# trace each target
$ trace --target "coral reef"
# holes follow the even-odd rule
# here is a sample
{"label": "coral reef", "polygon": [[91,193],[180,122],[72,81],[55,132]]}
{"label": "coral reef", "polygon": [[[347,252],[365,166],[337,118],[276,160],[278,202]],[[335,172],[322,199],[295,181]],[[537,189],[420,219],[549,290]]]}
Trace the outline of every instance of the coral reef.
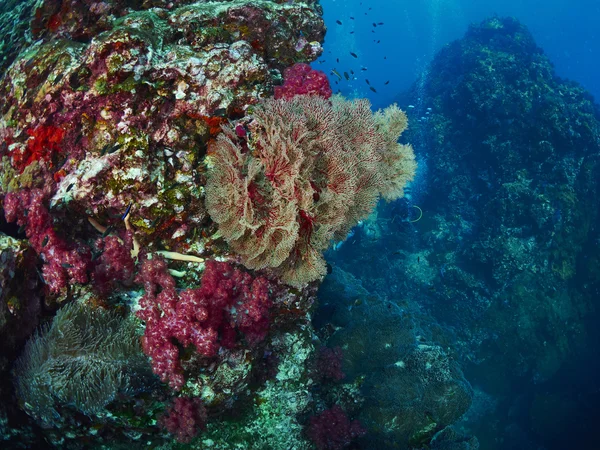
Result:
{"label": "coral reef", "polygon": [[281,449],[343,448],[364,431],[351,417],[358,416],[362,399],[357,376],[346,382],[343,352],[315,336],[312,320],[318,283],[327,271],[322,252],[372,212],[379,198],[398,199],[416,170],[411,146],[396,142],[407,126],[407,116],[395,105],[373,114],[367,101],[332,97],[326,75],[307,66],[321,54],[325,28],[319,2],[272,0],[77,2],[49,1],[23,2],[0,16],[0,69],[0,299],[1,375],[0,438],[6,446],[37,448],[170,448],[181,443],[197,447]]}
{"label": "coral reef", "polygon": [[336,266],[331,275],[326,278],[319,292],[319,300],[337,306],[329,320],[336,330],[328,339],[328,345],[339,346],[343,349],[342,366],[347,383],[359,382],[361,393],[364,399],[358,412],[353,401],[343,405],[357,413],[356,417],[368,432],[368,437],[361,441],[361,448],[371,449],[384,448],[397,444],[401,448],[418,448],[428,443],[436,433],[457,421],[468,409],[471,403],[472,391],[459,366],[449,353],[442,348],[442,341],[431,325],[432,319],[419,311],[416,305],[398,305],[399,301],[393,297],[386,301],[360,288],[360,282]]}
{"label": "coral reef", "polygon": [[[581,283],[572,283],[578,264],[582,269],[581,275],[591,286],[598,275],[582,274],[591,266],[579,263],[589,257],[587,247],[597,238],[598,196],[600,113],[591,96],[576,84],[562,81],[554,76],[551,62],[536,45],[529,31],[515,19],[492,18],[470,28],[465,37],[442,50],[434,61],[429,75],[425,80],[425,103],[432,106],[432,113],[427,121],[416,124],[415,132],[426,136],[431,179],[431,198],[423,206],[430,209],[432,221],[422,239],[424,246],[435,250],[435,257],[427,258],[433,267],[442,267],[444,288],[432,293],[432,304],[436,304],[439,316],[458,323],[479,322],[479,328],[465,338],[464,347],[473,351],[485,343],[505,349],[501,353],[514,358],[510,363],[497,361],[502,367],[540,382],[553,376],[572,350],[579,346],[585,333],[580,320],[592,306],[590,294]],[[507,349],[528,347],[527,356]],[[487,360],[486,352],[475,351],[479,362]]]}

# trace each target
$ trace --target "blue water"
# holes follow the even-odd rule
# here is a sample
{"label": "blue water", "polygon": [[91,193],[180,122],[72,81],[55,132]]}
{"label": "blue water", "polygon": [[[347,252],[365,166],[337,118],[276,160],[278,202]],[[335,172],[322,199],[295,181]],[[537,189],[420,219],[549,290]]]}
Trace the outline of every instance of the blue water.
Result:
{"label": "blue water", "polygon": [[[477,23],[492,15],[515,17],[529,28],[536,41],[555,65],[557,75],[578,81],[596,97],[600,99],[600,32],[597,27],[600,20],[600,2],[593,0],[451,0],[393,1],[323,0],[324,18],[328,27],[321,64],[317,62],[313,66],[328,73],[334,68],[343,76],[344,71],[354,70],[358,80],[342,81],[333,87],[340,89],[343,95],[369,98],[375,107],[383,107],[400,92],[408,87],[440,48],[463,35],[470,23]],[[377,94],[370,91],[365,78],[376,88]],[[384,22],[383,26],[372,27],[374,23]],[[350,54],[350,50],[359,56],[356,60]],[[360,71],[361,67],[366,67],[368,71]],[[343,25],[337,25],[336,20],[340,20]],[[332,75],[332,83],[338,78]],[[388,85],[382,84],[391,79]]]}

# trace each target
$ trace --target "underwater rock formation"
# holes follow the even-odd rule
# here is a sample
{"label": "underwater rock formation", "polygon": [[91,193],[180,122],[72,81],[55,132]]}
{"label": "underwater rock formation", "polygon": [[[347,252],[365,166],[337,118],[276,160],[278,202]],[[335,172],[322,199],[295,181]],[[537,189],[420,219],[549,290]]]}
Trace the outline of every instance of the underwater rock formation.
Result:
{"label": "underwater rock formation", "polygon": [[[479,362],[487,360],[485,346],[491,345],[513,360],[501,362],[503,369],[540,382],[553,376],[570,354],[584,342],[586,332],[581,321],[591,306],[592,286],[600,280],[594,270],[599,256],[590,245],[598,239],[600,152],[600,111],[590,95],[577,84],[560,80],[554,75],[552,65],[524,26],[514,19],[493,18],[470,28],[464,38],[447,46],[436,56],[424,84],[423,105],[431,105],[432,111],[428,119],[418,123],[414,133],[424,133],[423,149],[427,155],[431,184],[429,200],[423,206],[430,210],[431,221],[421,237],[424,246],[430,249],[429,264],[440,269],[434,278],[441,288],[430,294],[440,317],[461,324],[479,322],[477,329],[472,329],[464,345],[476,351]],[[501,351],[520,347],[527,347],[527,352]]]}
{"label": "underwater rock formation", "polygon": [[418,448],[429,443],[436,434],[457,421],[468,409],[471,403],[472,390],[459,365],[443,347],[443,340],[436,333],[437,324],[424,313],[419,312],[416,305],[400,305],[397,298],[383,299],[363,288],[360,281],[337,266],[320,287],[319,300],[336,307],[328,322],[337,329],[328,340],[328,345],[341,347],[342,367],[346,382],[359,382],[362,400],[360,407],[352,402],[347,405],[348,409],[359,411],[357,416],[368,432],[360,448],[370,449],[389,448]]}
{"label": "underwater rock formation", "polygon": [[[561,392],[564,373],[589,372],[598,340],[596,306],[600,291],[600,227],[600,113],[590,94],[577,84],[556,78],[551,62],[535,42],[526,27],[514,19],[494,17],[471,26],[464,37],[443,47],[414,87],[398,100],[407,109],[411,127],[403,137],[410,141],[427,171],[420,175],[424,186],[407,187],[420,193],[418,200],[408,197],[389,206],[383,206],[353,234],[352,247],[346,244],[327,258],[331,264],[354,276],[361,292],[340,305],[333,301],[326,306],[339,315],[342,308],[353,308],[371,298],[385,299],[404,311],[418,309],[432,318],[428,330],[436,330],[436,340],[459,364],[467,380],[487,395],[494,395],[497,411],[478,422],[482,434],[506,436],[502,445],[513,447],[552,436],[548,446],[568,447],[580,437],[567,434],[567,421],[557,424],[564,434],[548,425],[539,405],[570,393]],[[532,417],[514,418],[512,411],[531,411]],[[529,419],[537,424],[536,437],[528,429]],[[559,392],[547,397],[546,389]],[[542,424],[548,426],[545,437]]]}

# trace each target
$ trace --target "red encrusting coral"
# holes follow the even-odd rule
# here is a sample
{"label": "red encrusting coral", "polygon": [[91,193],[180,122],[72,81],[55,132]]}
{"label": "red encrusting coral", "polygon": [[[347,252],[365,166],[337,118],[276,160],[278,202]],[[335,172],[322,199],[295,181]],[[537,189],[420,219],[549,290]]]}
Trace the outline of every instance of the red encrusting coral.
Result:
{"label": "red encrusting coral", "polygon": [[170,433],[174,435],[178,442],[183,443],[189,443],[197,434],[199,430],[204,430],[206,426],[207,414],[206,409],[199,398],[181,397],[175,397],[171,405],[163,416],[159,419],[159,425]]}
{"label": "red encrusting coral", "polygon": [[269,291],[270,283],[263,277],[253,277],[227,263],[212,261],[207,261],[200,288],[177,292],[175,281],[168,272],[166,262],[158,257],[144,261],[136,281],[143,284],[146,292],[140,303],[141,309],[136,314],[147,323],[142,344],[145,353],[152,358],[153,371],[164,382],[168,382],[173,389],[180,390],[185,382],[179,358],[179,346],[193,345],[202,357],[215,357],[220,347],[231,348],[237,344],[237,331],[243,334],[248,344],[253,346],[265,338],[269,325],[269,310],[272,302]]}
{"label": "red encrusting coral", "polygon": [[284,72],[284,85],[274,87],[274,99],[290,99],[297,95],[317,95],[323,98],[327,99],[331,97],[332,93],[327,76],[324,72],[312,69],[308,64],[298,63],[293,66],[288,68]]}
{"label": "red encrusting coral", "polygon": [[13,166],[21,172],[34,161],[51,161],[53,154],[60,151],[59,145],[64,137],[64,130],[55,126],[47,125],[40,125],[32,129],[28,129],[27,133],[30,137],[25,148],[17,148],[11,154]]}
{"label": "red encrusting coral", "polygon": [[349,445],[353,440],[366,434],[366,430],[362,426],[358,420],[351,421],[343,410],[339,405],[335,405],[331,409],[323,411],[321,414],[311,417],[307,430],[307,435],[319,450],[341,450]]}

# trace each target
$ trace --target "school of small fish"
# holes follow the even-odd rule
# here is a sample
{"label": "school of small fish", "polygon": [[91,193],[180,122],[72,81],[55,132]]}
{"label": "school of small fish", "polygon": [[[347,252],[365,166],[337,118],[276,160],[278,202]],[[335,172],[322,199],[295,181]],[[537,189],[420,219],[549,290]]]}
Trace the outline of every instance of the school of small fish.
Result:
{"label": "school of small fish", "polygon": [[[330,74],[338,78],[333,82],[339,86],[339,82],[344,80],[348,81],[357,80],[354,70],[350,69],[342,72],[343,76],[336,68],[332,68]],[[373,32],[375,32],[375,28],[385,25],[384,22],[372,22]],[[377,93],[376,87],[372,86],[368,79],[364,79],[372,92]],[[356,59],[359,59],[359,55],[355,52],[350,51],[349,55]],[[336,24],[343,27],[343,21],[337,18]],[[362,72],[366,72],[368,68],[361,65],[360,70]],[[373,39],[374,44],[378,44],[382,41],[379,39]],[[372,10],[370,6],[364,14],[368,17],[368,12]],[[355,21],[355,17],[349,15],[349,20]],[[326,62],[326,58],[318,61],[321,64]],[[388,85],[391,80],[387,80],[382,84]],[[338,56],[335,61],[339,64],[340,60]],[[349,34],[354,34],[356,30],[351,30]],[[382,58],[387,60],[387,55]],[[341,93],[340,88],[336,92]],[[362,2],[360,4],[362,7]]]}

